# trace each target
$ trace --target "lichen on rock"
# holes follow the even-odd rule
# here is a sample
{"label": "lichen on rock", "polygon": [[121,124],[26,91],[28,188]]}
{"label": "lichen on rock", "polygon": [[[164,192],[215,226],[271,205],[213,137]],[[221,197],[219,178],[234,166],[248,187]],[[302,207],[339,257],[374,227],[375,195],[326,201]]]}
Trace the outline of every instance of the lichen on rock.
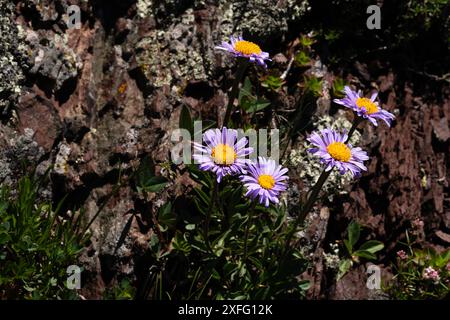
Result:
{"label": "lichen on rock", "polygon": [[224,13],[221,25],[221,29],[224,35],[228,36],[234,33],[244,34],[253,38],[265,40],[271,38],[283,37],[288,31],[288,24],[296,21],[306,13],[310,8],[307,0],[299,1],[289,1],[285,2],[261,0],[243,0],[230,2],[222,0],[219,5]]}
{"label": "lichen on rock", "polygon": [[22,68],[26,67],[23,49],[23,34],[14,21],[14,5],[10,1],[0,0],[0,32],[2,39],[0,42],[0,116],[5,117],[10,111],[16,102],[21,92],[22,83],[24,79]]}
{"label": "lichen on rock", "polygon": [[44,78],[53,81],[55,85],[54,85],[53,89],[55,92],[59,91],[68,80],[77,77],[78,71],[82,66],[80,59],[71,48],[67,45],[68,39],[67,35],[51,34],[29,30],[27,36],[27,42],[31,53],[29,56],[29,64],[32,65],[29,73],[38,75]]}
{"label": "lichen on rock", "polygon": [[[23,134],[19,135],[17,133],[13,132],[8,133],[8,137],[7,145],[2,146],[0,153],[0,183],[3,183],[7,185],[13,185],[17,182],[17,178],[23,173],[23,170],[29,166],[33,166],[37,165],[44,152],[43,148],[39,146],[37,142],[34,139],[35,132],[31,128],[26,128]],[[26,165],[24,169],[23,165]]]}
{"label": "lichen on rock", "polygon": [[195,37],[195,23],[192,9],[188,9],[180,18],[176,18],[167,30],[161,29],[152,30],[137,43],[137,48],[141,53],[137,55],[136,60],[152,86],[157,87],[179,83],[180,78],[185,81],[196,80],[205,80],[207,77],[204,67],[202,54],[199,50],[200,46],[192,43],[198,41]]}

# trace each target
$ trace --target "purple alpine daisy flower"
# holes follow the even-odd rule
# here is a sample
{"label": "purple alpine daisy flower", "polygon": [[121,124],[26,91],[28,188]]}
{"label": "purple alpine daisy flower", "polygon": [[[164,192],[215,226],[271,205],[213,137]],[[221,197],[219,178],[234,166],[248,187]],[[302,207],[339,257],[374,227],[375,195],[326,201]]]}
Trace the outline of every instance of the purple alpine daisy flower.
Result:
{"label": "purple alpine daisy flower", "polygon": [[386,122],[386,124],[390,127],[392,120],[396,118],[393,114],[385,110],[381,109],[377,101],[375,101],[378,95],[378,92],[373,93],[370,99],[362,96],[361,90],[357,92],[351,90],[349,86],[345,86],[344,91],[346,95],[343,99],[334,99],[334,102],[349,108],[356,112],[358,116],[362,117],[368,120],[376,126],[378,125],[377,120],[375,119],[380,119]]}
{"label": "purple alpine daisy flower", "polygon": [[248,164],[247,169],[247,174],[242,176],[241,179],[247,189],[246,196],[249,196],[252,200],[259,196],[259,202],[267,207],[269,206],[269,202],[279,203],[278,197],[279,193],[286,190],[287,186],[285,182],[288,178],[287,174],[288,169],[276,164],[274,160],[258,157],[258,162]]}
{"label": "purple alpine daisy flower", "polygon": [[317,154],[321,159],[320,161],[326,165],[326,172],[336,166],[341,174],[345,174],[345,172],[350,171],[352,175],[357,177],[361,175],[362,170],[366,171],[367,169],[362,162],[369,159],[367,153],[358,147],[354,148],[349,144],[344,143],[349,136],[345,133],[340,133],[331,129],[325,129],[320,131],[320,133],[314,132],[306,139],[316,147],[308,149],[309,153]]}
{"label": "purple alpine daisy flower", "polygon": [[201,170],[214,172],[217,176],[217,182],[220,182],[225,175],[235,175],[245,173],[245,167],[249,160],[244,158],[254,151],[251,147],[246,148],[248,141],[245,137],[236,142],[237,138],[237,131],[233,129],[228,129],[225,127],[221,130],[217,129],[208,129],[203,135],[203,141],[207,144],[204,146],[194,142],[194,148],[202,153],[193,154],[194,159],[199,163],[199,167]]}
{"label": "purple alpine daisy flower", "polygon": [[232,54],[237,57],[243,57],[248,58],[251,62],[255,62],[263,67],[267,68],[265,60],[271,61],[267,52],[263,52],[260,47],[256,44],[252,42],[244,40],[240,37],[236,38],[232,36],[230,39],[230,43],[226,42],[221,42],[223,43],[219,46],[214,47],[220,50],[224,50]]}

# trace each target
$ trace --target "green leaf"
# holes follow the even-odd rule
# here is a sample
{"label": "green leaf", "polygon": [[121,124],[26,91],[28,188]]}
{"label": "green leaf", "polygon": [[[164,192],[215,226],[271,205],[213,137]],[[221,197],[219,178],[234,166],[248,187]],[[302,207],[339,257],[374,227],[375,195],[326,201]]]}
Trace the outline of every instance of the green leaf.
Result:
{"label": "green leaf", "polygon": [[188,224],[185,226],[186,230],[189,230],[190,231],[195,229],[196,227],[196,225],[194,224]]}
{"label": "green leaf", "polygon": [[300,66],[305,66],[309,64],[311,59],[310,58],[305,52],[301,51],[297,53],[294,59],[295,62]]}
{"label": "green leaf", "polygon": [[151,249],[153,253],[155,253],[159,251],[159,241],[158,237],[154,232],[151,237],[149,242],[150,248]]}
{"label": "green leaf", "polygon": [[262,110],[269,106],[271,104],[270,101],[262,99],[261,100],[257,100],[252,106],[252,108],[251,112],[257,112]]}
{"label": "green leaf", "polygon": [[238,98],[239,104],[241,104],[241,100],[245,97],[253,97],[252,92],[252,85],[250,80],[247,76],[244,81],[244,83],[240,91],[239,92]]}
{"label": "green leaf", "polygon": [[229,277],[237,268],[236,264],[235,264],[231,262],[228,262],[223,265],[223,270],[225,277]]}
{"label": "green leaf", "polygon": [[260,260],[257,259],[257,258],[250,256],[248,258],[254,265],[257,269],[262,270],[263,270],[264,267]]}
{"label": "green leaf", "polygon": [[183,106],[180,114],[179,123],[179,128],[188,130],[191,135],[191,137],[194,133],[194,128],[192,119],[188,108],[184,105]]}
{"label": "green leaf", "polygon": [[284,84],[284,80],[277,76],[273,75],[270,75],[266,77],[261,84],[262,86],[270,89],[271,90],[276,91],[280,89],[283,85]]}
{"label": "green leaf", "polygon": [[331,42],[333,42],[340,38],[342,34],[342,31],[334,30],[328,30],[328,31],[325,35],[325,39]]}
{"label": "green leaf", "polygon": [[375,254],[372,253],[368,251],[362,250],[358,250],[354,252],[353,255],[356,256],[371,260],[375,260],[376,258]]}
{"label": "green leaf", "polygon": [[26,284],[22,287],[29,292],[32,292],[37,289],[32,287],[31,287]]}
{"label": "green leaf", "polygon": [[159,208],[158,215],[158,221],[161,227],[162,227],[162,231],[166,231],[168,229],[172,229],[175,227],[176,223],[176,217],[173,212],[172,209],[172,203],[168,202]]}
{"label": "green leaf", "polygon": [[339,269],[337,277],[337,281],[339,280],[348,272],[352,265],[352,261],[349,259],[343,259],[345,260],[341,260],[339,265]]}
{"label": "green leaf", "polygon": [[51,277],[49,283],[50,281],[50,285],[52,286],[56,286],[57,284],[57,279],[53,277]]}
{"label": "green leaf", "polygon": [[241,264],[241,266],[239,270],[239,277],[241,278],[245,277],[247,273],[247,269],[245,264]]}
{"label": "green leaf", "polygon": [[341,78],[336,78],[333,82],[333,88],[332,86],[333,92],[333,94],[337,97],[342,97],[344,96],[344,92],[345,83],[343,79]]}
{"label": "green leaf", "polygon": [[8,207],[8,203],[6,202],[0,202],[0,215],[3,215],[6,211]]}
{"label": "green leaf", "polygon": [[450,259],[450,250],[446,250],[448,251],[443,252],[440,256],[444,261],[449,261]]}
{"label": "green leaf", "polygon": [[383,249],[384,248],[384,244],[382,242],[375,240],[369,240],[360,246],[358,250],[362,250],[367,251],[371,253],[375,253]]}
{"label": "green leaf", "polygon": [[228,236],[231,232],[231,230],[227,230],[222,236],[217,239],[212,243],[212,247],[215,255],[219,258],[222,254],[225,248],[225,241]]}
{"label": "green leaf", "polygon": [[141,160],[141,162],[137,171],[137,182],[138,192],[143,190],[147,192],[158,192],[162,190],[166,185],[168,181],[165,177],[159,176],[154,176],[154,165],[150,158],[146,157]]}
{"label": "green leaf", "polygon": [[181,252],[185,254],[189,254],[192,249],[190,244],[187,241],[184,235],[180,232],[176,232],[174,239],[172,241],[173,246],[174,250]]}
{"label": "green leaf", "polygon": [[6,233],[0,233],[0,245],[2,245],[11,241],[12,240],[10,235]]}
{"label": "green leaf", "polygon": [[351,245],[349,240],[348,239],[344,239],[343,241],[347,250],[348,254],[351,255],[353,251],[353,249]]}
{"label": "green leaf", "polygon": [[311,282],[308,280],[303,280],[299,282],[299,286],[300,290],[305,291],[307,291],[311,286]]}
{"label": "green leaf", "polygon": [[305,78],[305,86],[306,90],[310,92],[315,96],[321,96],[322,94],[322,80],[320,80],[317,78],[313,76],[309,78]]}
{"label": "green leaf", "polygon": [[358,242],[360,235],[360,225],[354,221],[352,221],[349,225],[347,230],[348,232],[348,239],[352,249],[357,242]]}
{"label": "green leaf", "polygon": [[239,92],[239,104],[242,109],[247,112],[257,112],[265,108],[270,105],[270,101],[262,99],[258,99],[257,97],[252,94],[252,84],[247,76],[244,81],[244,84]]}
{"label": "green leaf", "polygon": [[195,134],[193,135],[195,138],[195,135],[199,135],[207,130],[211,128],[217,127],[217,122],[212,120],[198,120],[202,122],[201,131],[203,132],[195,131]]}
{"label": "green leaf", "polygon": [[302,36],[299,40],[300,40],[300,44],[304,46],[305,47],[310,47],[314,42],[315,41],[311,38],[306,36]]}
{"label": "green leaf", "polygon": [[219,272],[214,268],[213,267],[211,274],[213,278],[213,279],[218,280],[222,279],[221,278],[221,276]]}
{"label": "green leaf", "polygon": [[147,185],[147,181],[153,177],[154,175],[154,165],[150,158],[148,157],[144,157],[141,161],[137,170],[137,185],[142,188],[143,187]]}
{"label": "green leaf", "polygon": [[147,181],[145,186],[143,188],[145,191],[150,192],[158,192],[162,190],[167,184],[168,182],[166,178],[161,176],[154,176]]}

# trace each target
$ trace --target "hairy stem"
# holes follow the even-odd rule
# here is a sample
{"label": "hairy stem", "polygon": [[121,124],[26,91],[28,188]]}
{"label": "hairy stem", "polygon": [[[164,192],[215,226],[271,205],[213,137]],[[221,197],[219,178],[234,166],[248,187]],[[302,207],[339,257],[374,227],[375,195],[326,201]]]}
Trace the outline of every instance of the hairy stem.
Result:
{"label": "hairy stem", "polygon": [[355,118],[353,122],[352,126],[348,134],[348,137],[345,143],[349,143],[348,142],[356,129],[358,125],[362,122],[362,118],[358,116],[355,116]]}
{"label": "hairy stem", "polygon": [[227,108],[222,127],[228,125],[231,116],[234,103],[234,102],[237,97],[238,93],[239,85],[246,70],[248,65],[248,59],[244,58],[238,58],[239,62],[235,76],[231,91],[230,91]]}
{"label": "hairy stem", "polygon": [[315,185],[313,187],[311,193],[297,218],[294,223],[293,227],[289,233],[286,239],[285,249],[287,249],[293,236],[299,225],[303,223],[307,215],[311,209],[314,204],[323,185],[330,174],[332,170],[328,171],[323,170],[323,171]]}
{"label": "hairy stem", "polygon": [[206,245],[209,250],[211,250],[210,244],[209,241],[209,226],[213,209],[214,205],[215,205],[218,192],[218,183],[216,179],[215,178],[214,183],[213,192],[210,204],[207,212],[206,219],[204,223],[204,237]]}
{"label": "hairy stem", "polygon": [[248,249],[248,242],[249,232],[251,225],[255,209],[256,205],[256,201],[253,201],[253,202],[249,210],[249,215],[248,220],[246,226],[244,238],[244,250],[243,259],[244,263],[247,259]]}

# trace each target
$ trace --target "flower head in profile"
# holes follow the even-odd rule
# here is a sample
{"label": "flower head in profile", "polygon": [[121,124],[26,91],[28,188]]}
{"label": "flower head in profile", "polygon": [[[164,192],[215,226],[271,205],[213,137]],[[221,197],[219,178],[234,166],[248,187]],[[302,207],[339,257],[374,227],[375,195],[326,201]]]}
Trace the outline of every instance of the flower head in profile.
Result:
{"label": "flower head in profile", "polygon": [[248,58],[251,62],[255,62],[263,67],[267,67],[265,60],[269,60],[270,61],[268,52],[263,52],[260,47],[256,44],[252,42],[244,40],[242,37],[230,37],[230,42],[224,42],[219,46],[214,47],[217,49],[226,51],[232,54],[236,57],[243,57]]}
{"label": "flower head in profile", "polygon": [[361,91],[356,92],[351,90],[349,86],[345,86],[344,91],[346,96],[341,99],[334,99],[334,102],[349,108],[356,112],[358,116],[367,119],[376,126],[378,125],[377,120],[378,119],[384,120],[389,127],[390,127],[392,121],[396,117],[391,113],[381,108],[376,100],[378,93],[376,92],[372,94],[371,98],[367,98],[362,95]]}
{"label": "flower head in profile", "polygon": [[193,156],[195,160],[199,163],[199,169],[206,171],[211,171],[215,173],[217,177],[217,181],[220,182],[225,175],[235,175],[245,173],[245,167],[249,160],[244,158],[253,152],[253,148],[247,147],[248,140],[244,137],[237,141],[237,131],[233,129],[227,129],[225,126],[222,130],[216,129],[208,129],[203,135],[203,141],[207,146],[194,142],[194,148],[197,152]]}
{"label": "flower head in profile", "polygon": [[285,191],[287,187],[286,180],[288,180],[288,176],[286,174],[288,169],[276,164],[274,160],[261,157],[258,157],[258,161],[247,165],[247,174],[241,176],[241,180],[246,188],[247,190],[246,195],[252,199],[259,198],[259,203],[264,204],[267,208],[270,202],[277,204],[279,201],[278,197],[281,192]]}
{"label": "flower head in profile", "polygon": [[334,167],[336,167],[342,175],[349,171],[350,171],[355,178],[361,175],[361,171],[366,171],[367,169],[362,162],[369,159],[367,153],[358,147],[355,148],[350,145],[345,143],[348,137],[346,133],[340,133],[331,129],[325,129],[318,132],[313,132],[307,140],[313,144],[313,148],[308,149],[309,152],[317,155],[320,157],[320,161],[326,165],[325,171],[329,171]]}

